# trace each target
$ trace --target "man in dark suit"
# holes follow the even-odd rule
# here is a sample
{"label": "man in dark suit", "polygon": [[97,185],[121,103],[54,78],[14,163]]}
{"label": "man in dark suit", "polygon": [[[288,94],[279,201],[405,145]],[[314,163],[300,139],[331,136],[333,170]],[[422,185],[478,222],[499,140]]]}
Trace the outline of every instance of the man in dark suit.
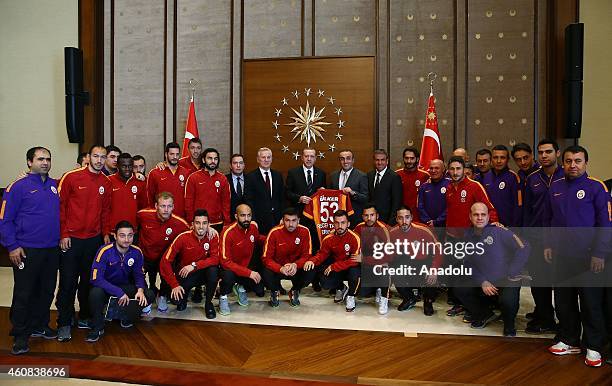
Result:
{"label": "man in dark suit", "polygon": [[236,207],[241,204],[245,203],[245,177],[244,172],[245,166],[243,154],[232,154],[230,161],[230,173],[226,174],[226,177],[229,183],[231,195],[230,208],[230,217],[233,219],[236,212]]}
{"label": "man in dark suit", "polygon": [[354,155],[351,150],[347,149],[339,152],[340,170],[333,172],[330,176],[329,189],[341,190],[350,196],[351,204],[354,214],[349,217],[351,229],[362,221],[363,206],[369,201],[368,181],[367,176],[364,172],[353,167],[354,161]]}
{"label": "man in dark suit", "polygon": [[257,160],[259,167],[246,175],[245,182],[245,201],[253,209],[253,219],[258,225],[259,233],[264,235],[268,233],[271,228],[279,224],[282,217],[282,213],[284,209],[284,202],[285,198],[283,177],[279,172],[270,168],[272,161],[272,151],[268,148],[259,148],[257,155]]}
{"label": "man in dark suit", "polygon": [[395,217],[397,209],[400,207],[402,200],[402,184],[400,176],[388,167],[389,160],[387,152],[382,149],[374,150],[374,163],[375,169],[368,173],[368,186],[370,201],[374,202],[380,215],[379,218],[386,223],[392,225],[396,223]]}

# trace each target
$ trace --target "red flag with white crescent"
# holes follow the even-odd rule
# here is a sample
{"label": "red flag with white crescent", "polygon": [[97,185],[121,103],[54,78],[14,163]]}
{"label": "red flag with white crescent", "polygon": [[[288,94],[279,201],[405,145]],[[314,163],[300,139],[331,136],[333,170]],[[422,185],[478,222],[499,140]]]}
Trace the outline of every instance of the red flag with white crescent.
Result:
{"label": "red flag with white crescent", "polygon": [[428,101],[428,107],[427,111],[421,151],[419,165],[423,169],[428,171],[430,163],[433,159],[438,159],[443,160],[440,135],[438,128],[438,120],[435,105],[435,99],[433,93],[430,93]]}
{"label": "red flag with white crescent", "polygon": [[188,148],[188,144],[190,139],[194,138],[199,137],[199,135],[196,117],[195,110],[194,99],[192,98],[189,105],[188,115],[186,123],[185,136],[184,138],[181,157],[185,157],[190,155]]}

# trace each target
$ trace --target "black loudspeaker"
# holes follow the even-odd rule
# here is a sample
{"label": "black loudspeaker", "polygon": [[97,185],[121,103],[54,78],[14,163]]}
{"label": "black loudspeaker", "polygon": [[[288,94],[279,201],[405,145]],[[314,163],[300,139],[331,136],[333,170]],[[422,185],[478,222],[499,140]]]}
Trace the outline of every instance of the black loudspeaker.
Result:
{"label": "black loudspeaker", "polygon": [[89,103],[89,94],[83,90],[83,55],[80,49],[72,47],[64,47],[65,69],[66,126],[68,137],[70,143],[83,143],[84,137],[84,106]]}
{"label": "black loudspeaker", "polygon": [[581,135],[582,113],[583,79],[583,54],[584,32],[584,24],[581,23],[569,24],[565,29],[565,76],[563,89],[565,102],[565,138],[579,138]]}

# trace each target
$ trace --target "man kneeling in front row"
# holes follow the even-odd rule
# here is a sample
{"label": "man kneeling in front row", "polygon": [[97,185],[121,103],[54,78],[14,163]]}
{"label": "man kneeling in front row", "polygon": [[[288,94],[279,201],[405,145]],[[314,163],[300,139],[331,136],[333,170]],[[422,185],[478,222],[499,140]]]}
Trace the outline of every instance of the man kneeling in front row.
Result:
{"label": "man kneeling in front row", "polygon": [[[146,288],[143,270],[143,253],[138,247],[132,245],[134,236],[134,226],[127,221],[121,221],[116,225],[115,232],[116,241],[101,247],[98,251],[92,265],[91,280],[92,287],[89,294],[90,307],[93,314],[93,326],[86,338],[86,342],[96,342],[104,333],[104,312],[110,296],[118,297],[118,305],[123,308],[128,306],[132,298],[136,299],[140,308],[138,315],[142,309],[152,302],[155,296],[152,290]],[[126,328],[133,327],[133,322],[126,311],[121,321],[121,327]]]}

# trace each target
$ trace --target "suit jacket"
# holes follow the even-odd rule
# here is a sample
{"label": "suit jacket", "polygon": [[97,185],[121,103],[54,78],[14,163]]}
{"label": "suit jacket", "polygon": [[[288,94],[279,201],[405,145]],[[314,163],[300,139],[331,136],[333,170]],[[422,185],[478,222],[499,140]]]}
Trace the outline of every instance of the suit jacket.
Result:
{"label": "suit jacket", "polygon": [[226,177],[230,186],[231,197],[230,204],[230,216],[232,221],[234,221],[234,216],[236,212],[236,207],[241,204],[246,203],[245,198],[246,174],[247,173],[243,173],[243,177],[242,181],[243,191],[242,197],[239,197],[235,189],[233,180],[232,173],[227,173]]}
{"label": "suit jacket", "polygon": [[401,206],[403,190],[400,176],[388,167],[386,171],[378,185],[374,189],[374,185],[376,174],[376,170],[368,171],[368,187],[370,199],[375,205],[379,214],[380,219],[390,225],[394,225],[396,222],[395,218],[397,209]]}
{"label": "suit jacket", "polygon": [[313,166],[313,183],[310,189],[308,188],[305,174],[302,164],[299,167],[293,168],[288,171],[286,185],[286,195],[290,205],[297,209],[302,218],[302,213],[305,206],[304,204],[299,203],[300,196],[312,196],[320,187],[325,187],[326,181],[326,176],[325,172],[318,168]]}
{"label": "suit jacket", "polygon": [[284,204],[285,198],[283,177],[278,171],[270,169],[272,181],[272,196],[267,192],[264,179],[258,167],[246,175],[245,180],[245,202],[252,208],[253,214],[253,220],[257,222],[260,234],[267,234],[271,228],[279,224],[284,208]]}
{"label": "suit jacket", "polygon": [[[355,193],[350,196],[351,201],[351,205],[355,213],[350,218],[351,228],[352,228],[362,221],[362,214],[364,205],[369,201],[368,180],[367,175],[360,170],[353,168],[345,185],[345,187],[350,187]],[[330,180],[329,189],[339,189],[340,170],[333,172],[330,176]]]}

